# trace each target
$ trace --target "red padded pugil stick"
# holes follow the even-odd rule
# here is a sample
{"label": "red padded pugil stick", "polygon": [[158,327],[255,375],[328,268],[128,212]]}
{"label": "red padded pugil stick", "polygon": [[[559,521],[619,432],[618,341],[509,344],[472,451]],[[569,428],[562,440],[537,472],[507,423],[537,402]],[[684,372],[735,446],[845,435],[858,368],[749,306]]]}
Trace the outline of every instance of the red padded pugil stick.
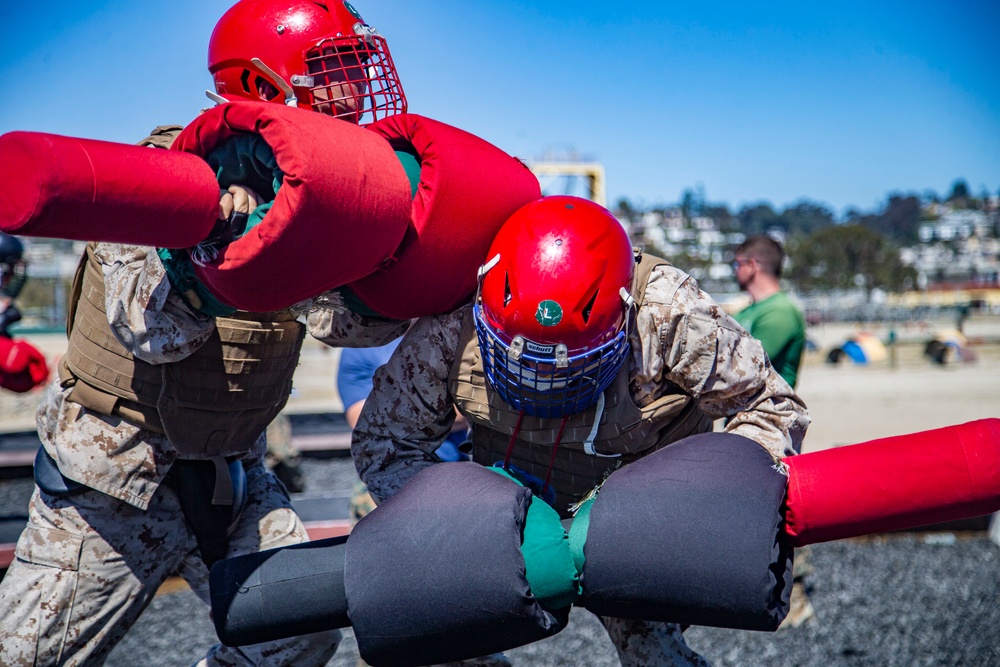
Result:
{"label": "red padded pugil stick", "polygon": [[804,454],[783,459],[789,469],[786,517],[786,532],[796,546],[985,515],[1000,510],[1000,419],[990,418],[953,426]]}
{"label": "red padded pugil stick", "polygon": [[192,247],[209,236],[219,212],[219,186],[211,169],[201,157],[175,151],[41,133],[16,131],[0,136],[0,178],[5,194],[0,199],[0,231],[20,235],[90,241],[106,241],[175,248]]}
{"label": "red padded pugil stick", "polygon": [[476,290],[478,268],[487,260],[486,254],[500,226],[518,209],[541,196],[540,185],[536,176],[518,160],[481,138],[449,125],[413,114],[399,114],[370,125],[366,129],[385,138],[394,146],[401,143],[412,147],[419,157],[421,168],[419,188],[412,202],[410,222],[403,241],[395,251],[392,262],[349,285],[367,306],[388,317],[405,319],[450,311],[470,298]]}
{"label": "red padded pugil stick", "polygon": [[374,272],[393,256],[409,225],[411,197],[408,179],[388,141],[364,128],[308,110],[270,103],[242,101],[223,104],[206,111],[185,127],[171,148],[175,150],[205,156],[234,136],[251,133],[257,135],[271,148],[284,180],[264,221],[221,250],[216,260],[195,268],[195,273],[222,302],[247,310],[263,312],[278,310]]}

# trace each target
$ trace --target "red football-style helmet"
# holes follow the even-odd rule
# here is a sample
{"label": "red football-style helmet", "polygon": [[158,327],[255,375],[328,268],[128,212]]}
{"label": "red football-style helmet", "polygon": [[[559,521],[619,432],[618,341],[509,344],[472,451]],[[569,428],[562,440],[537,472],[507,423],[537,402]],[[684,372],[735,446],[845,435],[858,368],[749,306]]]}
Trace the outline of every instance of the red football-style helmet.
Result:
{"label": "red football-style helmet", "polygon": [[537,417],[556,417],[579,412],[593,404],[618,373],[628,353],[627,327],[635,262],[631,244],[621,224],[606,209],[584,198],[548,195],[521,208],[505,222],[492,243],[487,262],[481,269],[480,295],[474,309],[487,380],[507,403]]}
{"label": "red football-style helmet", "polygon": [[209,40],[208,69],[213,75],[217,93],[224,98],[274,101],[317,111],[360,124],[365,124],[406,111],[406,99],[385,40],[375,29],[367,25],[350,3],[343,0],[320,2],[301,0],[240,0],[223,15]]}

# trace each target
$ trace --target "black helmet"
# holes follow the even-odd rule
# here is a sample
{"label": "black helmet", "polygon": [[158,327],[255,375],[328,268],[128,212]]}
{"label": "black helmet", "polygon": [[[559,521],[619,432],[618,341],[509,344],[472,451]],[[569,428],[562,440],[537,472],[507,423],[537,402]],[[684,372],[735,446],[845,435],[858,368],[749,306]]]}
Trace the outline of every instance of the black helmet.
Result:
{"label": "black helmet", "polygon": [[23,257],[24,247],[21,241],[14,236],[0,232],[0,296],[15,298],[21,290],[26,280],[26,266]]}

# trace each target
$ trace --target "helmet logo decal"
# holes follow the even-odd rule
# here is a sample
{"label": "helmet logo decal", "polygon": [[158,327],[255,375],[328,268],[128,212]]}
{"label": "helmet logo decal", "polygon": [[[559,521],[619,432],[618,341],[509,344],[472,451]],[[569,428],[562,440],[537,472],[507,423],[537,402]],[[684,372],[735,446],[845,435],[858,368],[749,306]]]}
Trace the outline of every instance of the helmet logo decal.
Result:
{"label": "helmet logo decal", "polygon": [[541,355],[552,356],[556,347],[552,345],[541,345],[530,341],[526,341],[526,346],[529,352],[536,355]]}
{"label": "helmet logo decal", "polygon": [[359,21],[363,21],[362,18],[358,12],[350,3],[345,1],[343,4],[346,9]]}
{"label": "helmet logo decal", "polygon": [[538,306],[535,317],[538,322],[543,326],[555,326],[562,320],[563,314],[562,307],[556,302],[552,300],[543,300]]}

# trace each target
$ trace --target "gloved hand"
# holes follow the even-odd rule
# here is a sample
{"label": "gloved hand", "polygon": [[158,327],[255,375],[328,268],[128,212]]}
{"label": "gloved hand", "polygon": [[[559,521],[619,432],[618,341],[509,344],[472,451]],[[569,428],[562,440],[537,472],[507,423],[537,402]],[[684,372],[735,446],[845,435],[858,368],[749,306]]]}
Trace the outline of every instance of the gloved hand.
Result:
{"label": "gloved hand", "polygon": [[26,392],[42,384],[48,379],[49,369],[44,356],[39,350],[29,343],[23,340],[16,340],[6,337],[0,337],[0,387],[20,393]]}
{"label": "gloved hand", "polygon": [[240,184],[233,184],[227,190],[223,192],[219,203],[220,209],[220,220],[228,220],[233,213],[241,213],[248,216],[263,200],[260,195],[248,187]]}
{"label": "gloved hand", "polygon": [[237,309],[223,303],[203,285],[194,272],[192,263],[203,266],[216,258],[221,249],[245,233],[249,217],[263,200],[255,191],[245,186],[234,184],[222,192],[219,203],[219,217],[209,237],[188,251],[173,249],[159,248],[157,252],[173,287],[192,308],[211,316],[229,316]]}
{"label": "gloved hand", "polygon": [[254,190],[242,185],[234,184],[222,192],[219,204],[219,217],[209,237],[190,250],[191,260],[200,267],[214,260],[220,250],[233,241],[241,237],[246,231],[249,217],[263,200]]}

